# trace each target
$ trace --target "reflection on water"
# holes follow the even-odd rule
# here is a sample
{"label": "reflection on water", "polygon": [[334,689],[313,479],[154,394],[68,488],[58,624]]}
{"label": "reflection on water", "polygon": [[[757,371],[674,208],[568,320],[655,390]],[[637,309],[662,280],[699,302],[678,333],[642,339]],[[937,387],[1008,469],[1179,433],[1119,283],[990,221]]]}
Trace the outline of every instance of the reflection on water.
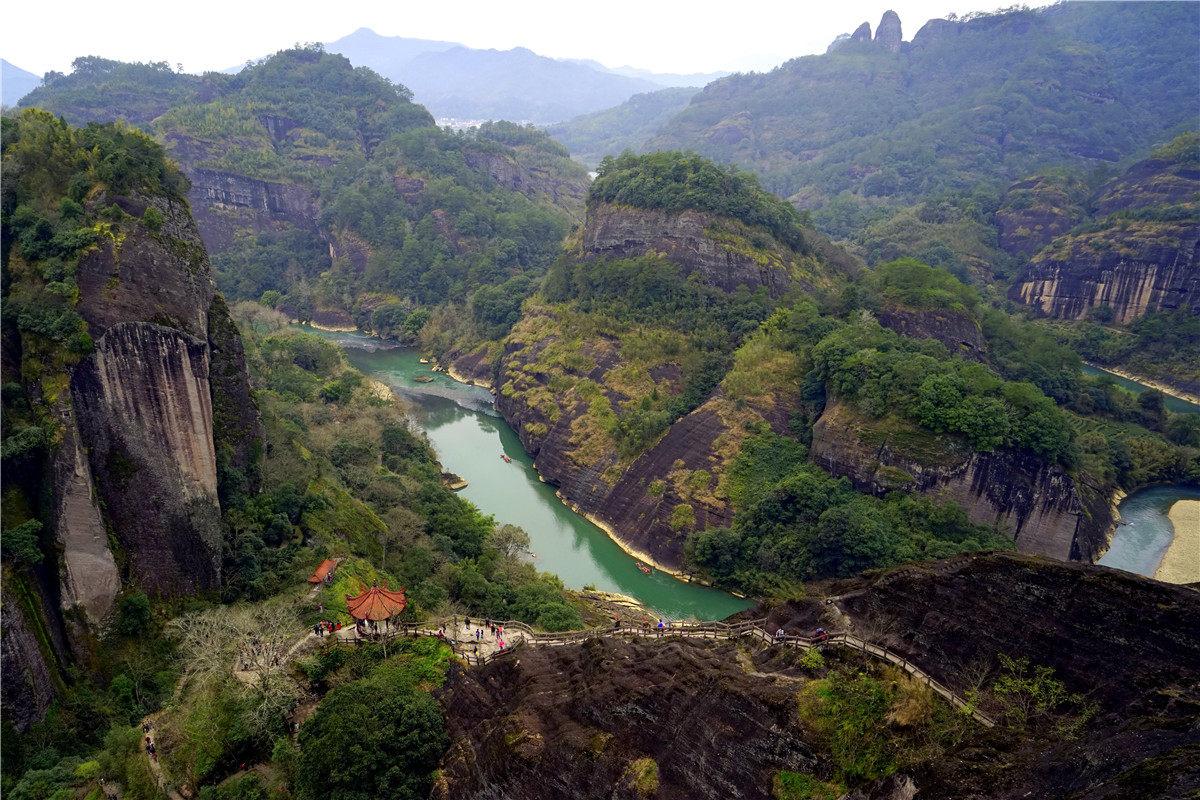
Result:
{"label": "reflection on water", "polygon": [[[444,374],[431,371],[412,350],[354,334],[311,331],[342,344],[352,365],[389,386],[411,404],[413,418],[428,435],[445,469],[466,479],[469,486],[459,493],[499,522],[517,524],[528,532],[538,568],[558,575],[569,588],[589,587],[631,595],[669,618],[719,619],[750,606],[748,602],[717,590],[685,583],[657,572],[648,576],[603,531],[562,504],[550,486],[541,482],[514,432],[494,410],[490,393],[484,389],[457,383]],[[432,382],[422,383],[412,380],[417,375],[432,377]]]}
{"label": "reflection on water", "polygon": [[[1102,369],[1083,364],[1081,369],[1083,374],[1093,377],[1105,376],[1113,379],[1117,385],[1135,393],[1140,393],[1151,387],[1136,382]],[[1164,393],[1164,408],[1173,413],[1200,413],[1200,406]]]}

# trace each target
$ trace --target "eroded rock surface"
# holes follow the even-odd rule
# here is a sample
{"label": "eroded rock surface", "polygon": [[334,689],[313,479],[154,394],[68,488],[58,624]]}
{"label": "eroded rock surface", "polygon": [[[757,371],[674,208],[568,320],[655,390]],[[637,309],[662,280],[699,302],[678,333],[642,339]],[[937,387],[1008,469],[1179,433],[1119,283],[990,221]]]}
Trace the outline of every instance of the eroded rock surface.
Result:
{"label": "eroded rock surface", "polygon": [[521,650],[518,657],[468,671],[455,668],[439,696],[446,709],[453,744],[443,760],[442,777],[432,795],[440,800],[497,798],[549,800],[553,798],[641,798],[629,772],[636,761],[652,759],[657,769],[657,799],[771,798],[771,774],[781,769],[811,773],[828,770],[799,728],[795,683],[751,674],[738,660],[738,647],[729,643],[678,641],[659,643],[594,639],[577,646]]}
{"label": "eroded rock surface", "polygon": [[880,324],[910,338],[932,338],[942,343],[951,354],[982,363],[988,363],[988,347],[978,323],[963,313],[947,309],[912,309],[890,304],[876,315]]}
{"label": "eroded rock surface", "polygon": [[[808,599],[745,611],[739,618],[768,617],[767,627],[805,633],[818,624],[835,631],[847,628],[907,658],[958,693],[992,685],[999,674],[999,653],[1050,669],[1070,693],[1082,694],[1096,715],[1072,739],[1055,732],[1052,724],[974,729],[947,750],[924,758],[917,753],[895,773],[857,788],[847,796],[859,800],[998,798],[1184,798],[1200,789],[1200,637],[1193,622],[1200,613],[1200,592],[1101,567],[1063,563],[1012,553],[973,553],[811,586]],[[772,798],[772,779],[782,769],[830,779],[831,756],[803,725],[804,682],[820,674],[797,667],[794,651],[746,650],[726,641],[593,639],[576,646],[520,649],[509,659],[478,668],[455,668],[439,693],[453,743],[444,757],[433,797],[443,800],[639,797],[630,778],[632,765],[652,760],[658,772],[657,798]],[[830,660],[855,657],[830,649]]]}
{"label": "eroded rock surface", "polygon": [[881,496],[892,490],[915,491],[943,500],[951,499],[964,509],[973,523],[1000,526],[1012,534],[1018,550],[1062,560],[1093,562],[1105,548],[1116,519],[1105,493],[1077,482],[1058,467],[1050,467],[1032,457],[1006,451],[975,453],[965,442],[950,436],[921,431],[916,437],[903,431],[890,434],[873,429],[871,423],[847,406],[835,403],[829,406],[813,426],[812,460],[834,475],[850,477],[857,490]]}
{"label": "eroded rock surface", "polygon": [[594,204],[588,208],[588,222],[583,234],[583,247],[586,254],[615,258],[632,258],[654,253],[661,254],[682,267],[684,276],[698,273],[705,283],[731,293],[741,284],[752,290],[764,285],[773,298],[782,295],[798,276],[791,274],[783,259],[778,257],[761,264],[751,256],[724,245],[704,232],[715,216],[709,213],[693,211],[673,212],[662,210],[624,209],[607,204]]}

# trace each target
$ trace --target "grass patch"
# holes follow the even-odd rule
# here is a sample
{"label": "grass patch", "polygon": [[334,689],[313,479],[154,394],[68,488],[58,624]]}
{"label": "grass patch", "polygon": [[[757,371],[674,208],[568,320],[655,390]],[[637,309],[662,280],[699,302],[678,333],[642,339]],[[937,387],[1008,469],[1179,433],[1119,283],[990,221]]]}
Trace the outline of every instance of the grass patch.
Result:
{"label": "grass patch", "polygon": [[626,775],[630,784],[638,793],[640,797],[648,797],[654,794],[659,787],[658,768],[656,762],[649,757],[636,760],[627,768]]}

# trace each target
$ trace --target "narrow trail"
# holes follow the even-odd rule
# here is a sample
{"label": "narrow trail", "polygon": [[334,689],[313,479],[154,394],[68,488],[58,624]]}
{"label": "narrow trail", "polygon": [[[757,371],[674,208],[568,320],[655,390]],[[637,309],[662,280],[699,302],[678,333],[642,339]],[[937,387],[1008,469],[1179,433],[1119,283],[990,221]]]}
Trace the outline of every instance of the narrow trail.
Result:
{"label": "narrow trail", "polygon": [[362,636],[352,627],[319,635],[311,631],[290,647],[278,668],[282,668],[301,652],[326,643],[345,645],[361,642],[384,642],[406,637],[426,636],[440,638],[449,643],[458,657],[468,664],[481,665],[506,657],[524,647],[560,647],[578,643],[591,638],[629,638],[658,641],[682,638],[747,641],[762,647],[782,647],[806,650],[816,647],[840,647],[855,650],[899,668],[959,709],[987,727],[993,727],[994,721],[980,712],[966,699],[941,683],[900,654],[845,632],[816,637],[772,634],[763,628],[767,621],[762,619],[730,624],[718,622],[674,622],[661,628],[647,624],[618,623],[613,626],[561,633],[539,633],[520,621],[494,622],[495,631],[476,620],[470,624],[463,618],[454,617],[415,625],[398,625],[380,633]]}

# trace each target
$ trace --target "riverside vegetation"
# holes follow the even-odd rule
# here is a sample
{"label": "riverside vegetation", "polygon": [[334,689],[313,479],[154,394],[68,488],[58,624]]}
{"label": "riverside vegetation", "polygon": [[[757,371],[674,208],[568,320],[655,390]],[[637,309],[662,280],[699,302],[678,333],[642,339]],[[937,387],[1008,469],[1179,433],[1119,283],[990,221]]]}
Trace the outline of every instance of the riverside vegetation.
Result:
{"label": "riverside vegetation", "polygon": [[[514,665],[473,676],[451,667],[448,649],[434,641],[318,652],[250,684],[230,675],[243,625],[293,631],[341,613],[345,595],[376,579],[408,587],[407,620],[442,612],[515,618],[554,631],[597,617],[559,582],[519,560],[523,533],[485,515],[444,488],[434,454],[394,401],[381,397],[328,342],[284,330],[280,307],[304,319],[333,310],[366,329],[412,342],[446,359],[471,355],[504,397],[542,412],[523,432],[533,442],[570,418],[575,459],[609,463],[601,480],[617,483],[687,418],[717,408],[730,432],[703,467],[671,464],[642,487],[642,496],[670,499],[666,520],[691,566],[719,583],[771,599],[837,591],[814,581],[924,559],[934,580],[962,553],[1013,546],[1003,528],[972,523],[963,508],[903,490],[870,497],[808,461],[813,421],[835,404],[854,410],[866,438],[884,433],[914,453],[936,456],[948,441],[979,453],[1008,449],[1106,490],[1200,478],[1200,435],[1190,415],[1169,414],[1153,391],[1135,397],[1109,381],[1079,376],[1076,335],[1029,324],[988,287],[965,284],[974,271],[907,258],[870,258],[871,267],[827,245],[804,214],[762,190],[756,177],[682,151],[612,158],[590,190],[588,209],[707,215],[703,235],[718,251],[787,276],[785,288],[716,288],[700,269],[651,253],[618,258],[587,251],[570,221],[586,219],[579,172],[543,133],[501,122],[461,136],[437,130],[404,90],[308,46],[253,64],[239,76],[180,76],[161,66],[87,60],[48,83],[38,101],[78,116],[111,114],[101,97],[118,97],[199,176],[213,172],[306,189],[318,212],[315,228],[240,217],[221,239],[213,258],[216,278],[231,298],[264,435],[248,460],[218,457],[221,584],[198,598],[146,592],[125,572],[109,626],[87,627],[67,659],[50,642],[60,621],[36,597],[59,592],[48,469],[63,440],[54,404],[68,371],[95,348],[78,308],[78,261],[106,240],[155,234],[175,224],[153,203],[136,218],[121,210],[128,195],[182,199],[188,183],[153,138],[118,124],[74,129],[45,112],[4,119],[4,321],[6,342],[20,341],[20,360],[4,357],[4,468],[6,473],[3,570],[53,667],[55,700],[44,716],[16,733],[6,704],[2,788],[20,799],[100,794],[98,778],[120,781],[128,797],[159,796],[136,724],[152,713],[166,774],[203,798],[423,796],[456,789],[434,769],[455,759],[444,710],[471,681],[499,677],[505,693],[525,690]],[[1005,731],[989,737],[886,669],[832,654],[769,668],[803,684],[767,701],[811,755],[760,769],[759,796],[833,797],[906,768],[963,756],[962,743],[1008,753],[1030,742],[1093,737],[1082,676],[1043,652],[1031,666],[1015,651],[983,654],[974,689],[1005,712]],[[666,655],[700,697],[751,697],[762,680],[733,665],[775,656],[669,645]],[[665,756],[626,752],[590,730],[587,763],[614,770],[633,797],[677,779]],[[595,676],[594,693],[624,681],[604,643],[578,648],[545,673]],[[919,326],[905,335],[880,321],[893,316],[960,318],[979,334],[972,347]],[[494,737],[514,764],[542,745],[512,718]],[[321,557],[344,557],[333,584],[292,605]],[[1121,584],[1154,615],[1186,607],[1185,596]],[[1016,582],[1074,572],[997,558]],[[1137,332],[1166,349],[1178,332],[1148,315]],[[519,191],[506,176],[521,168],[553,177]],[[900,572],[855,586],[883,592],[914,579]],[[724,524],[706,525],[700,515],[725,504],[734,511]],[[287,715],[308,713],[317,711],[291,738]],[[210,631],[215,646],[196,648],[193,631]],[[372,729],[379,757],[358,746]],[[815,626],[815,614],[785,624]],[[913,476],[889,475],[899,489]]]}

